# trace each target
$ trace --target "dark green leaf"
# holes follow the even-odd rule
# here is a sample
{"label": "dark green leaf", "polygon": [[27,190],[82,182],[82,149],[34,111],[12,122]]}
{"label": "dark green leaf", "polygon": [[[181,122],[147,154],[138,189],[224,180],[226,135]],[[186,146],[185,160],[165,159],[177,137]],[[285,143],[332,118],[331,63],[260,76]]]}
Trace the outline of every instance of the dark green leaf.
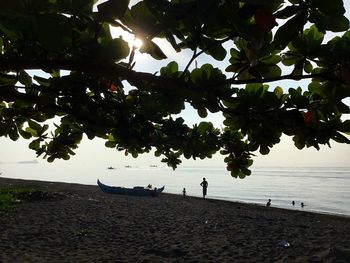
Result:
{"label": "dark green leaf", "polygon": [[109,0],[107,1],[102,3],[97,6],[99,12],[104,16],[110,17],[114,19],[122,19],[127,9],[129,4],[129,0]]}
{"label": "dark green leaf", "polygon": [[304,39],[302,45],[305,45],[306,44],[311,47],[318,48],[322,43],[324,38],[324,34],[322,32],[318,31],[317,27],[314,25],[313,24],[310,28],[305,30],[303,35]]}
{"label": "dark green leaf", "polygon": [[219,60],[221,61],[225,59],[227,52],[225,48],[220,44],[216,43],[217,44],[212,43],[207,46],[208,49],[206,53],[210,54],[214,59]]}
{"label": "dark green leaf", "polygon": [[350,120],[345,120],[340,126],[339,130],[342,132],[344,132],[349,133],[350,131]]}
{"label": "dark green leaf", "polygon": [[103,50],[101,55],[107,59],[110,60],[114,61],[118,61],[128,56],[130,51],[128,43],[125,41],[120,37],[121,38],[115,38],[108,41],[107,42],[102,44]]}
{"label": "dark green leaf", "polygon": [[304,71],[307,73],[311,73],[313,69],[313,67],[311,63],[309,61],[305,61],[304,66]]}
{"label": "dark green leaf", "polygon": [[29,144],[29,148],[36,151],[40,149],[40,144],[41,140],[39,139],[35,140],[34,140]]}
{"label": "dark green leaf", "polygon": [[199,108],[197,111],[198,115],[202,118],[206,118],[208,114],[207,110],[204,108]]}
{"label": "dark green leaf", "polygon": [[38,132],[32,128],[28,127],[25,129],[26,132],[31,134],[31,136],[38,137]]}
{"label": "dark green leaf", "polygon": [[332,139],[339,143],[345,143],[350,144],[350,139],[346,137],[338,132],[335,132],[332,137]]}
{"label": "dark green leaf", "polygon": [[18,130],[20,135],[25,139],[30,139],[32,136],[33,135],[29,132],[19,129],[20,130]]}
{"label": "dark green leaf", "polygon": [[116,143],[111,141],[107,141],[105,144],[106,147],[111,148],[115,148],[116,147]]}
{"label": "dark green leaf", "polygon": [[274,92],[278,98],[281,98],[284,93],[283,89],[279,86],[277,86],[274,90]]}
{"label": "dark green leaf", "polygon": [[147,53],[157,60],[166,59],[167,57],[159,47],[157,44],[150,40],[144,40],[142,47],[140,48],[140,52],[143,53]]}
{"label": "dark green leaf", "polygon": [[134,34],[141,37],[143,41],[150,40],[154,37],[159,34],[161,30],[158,25],[156,19],[144,1],[140,1],[131,8],[130,13],[130,17],[128,23],[130,23],[131,27],[133,30]]}
{"label": "dark green leaf", "polygon": [[170,76],[178,72],[178,64],[174,61],[170,62],[166,67],[162,67],[160,71],[160,72],[162,76],[166,76],[166,75]]}
{"label": "dark green leaf", "polygon": [[19,138],[19,134],[18,134],[17,130],[13,129],[11,129],[8,134],[11,140],[15,141]]}
{"label": "dark green leaf", "polygon": [[265,155],[269,154],[270,150],[267,146],[261,145],[260,148],[259,152],[263,155]]}
{"label": "dark green leaf", "polygon": [[294,136],[293,139],[294,143],[297,148],[301,150],[302,149],[305,147],[305,140],[304,140],[298,136]]}
{"label": "dark green leaf", "polygon": [[335,17],[331,16],[327,16],[321,13],[317,12],[313,12],[310,16],[310,20],[315,23],[320,32],[324,32],[327,30],[335,32],[341,32],[345,31],[349,29],[349,20],[344,16],[339,16]]}
{"label": "dark green leaf", "polygon": [[296,15],[290,19],[283,25],[278,29],[275,35],[274,39],[274,43],[277,49],[284,49],[288,44],[290,42],[296,37],[297,37],[301,29],[301,25],[303,24],[303,16],[299,15]]}
{"label": "dark green leaf", "polygon": [[200,134],[204,134],[209,131],[213,129],[213,126],[211,122],[200,122],[198,126],[198,131]]}
{"label": "dark green leaf", "polygon": [[19,82],[24,85],[24,86],[29,87],[32,85],[32,79],[31,77],[26,71],[22,70],[21,72],[20,70],[19,78]]}
{"label": "dark green leaf", "polygon": [[5,74],[1,72],[0,73],[0,86],[7,85],[15,85],[17,83],[18,79],[16,75],[10,74]]}
{"label": "dark green leaf", "polygon": [[30,120],[28,120],[28,124],[30,128],[34,130],[39,131],[42,129],[42,126],[34,121]]}
{"label": "dark green leaf", "polygon": [[341,16],[345,13],[345,9],[343,5],[343,0],[332,0],[331,5],[330,2],[327,0],[312,0],[311,2],[312,7],[316,8],[323,13],[332,16],[336,17],[337,16]]}
{"label": "dark green leaf", "polygon": [[275,65],[262,65],[256,68],[258,69],[258,70],[261,75],[265,78],[272,78],[281,76],[282,72],[282,71],[279,66]]}

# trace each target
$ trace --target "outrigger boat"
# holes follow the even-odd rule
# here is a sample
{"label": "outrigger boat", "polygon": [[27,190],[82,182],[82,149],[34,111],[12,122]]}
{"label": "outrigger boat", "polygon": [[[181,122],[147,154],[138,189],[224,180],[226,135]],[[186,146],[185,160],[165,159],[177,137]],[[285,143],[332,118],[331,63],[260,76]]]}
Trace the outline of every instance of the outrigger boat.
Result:
{"label": "outrigger boat", "polygon": [[150,189],[152,188],[146,188],[138,186],[131,188],[119,187],[104,185],[106,184],[101,183],[99,179],[98,178],[97,183],[98,185],[103,192],[107,193],[124,195],[143,196],[159,196],[162,191],[163,191],[165,187],[164,186],[160,188],[156,188]]}

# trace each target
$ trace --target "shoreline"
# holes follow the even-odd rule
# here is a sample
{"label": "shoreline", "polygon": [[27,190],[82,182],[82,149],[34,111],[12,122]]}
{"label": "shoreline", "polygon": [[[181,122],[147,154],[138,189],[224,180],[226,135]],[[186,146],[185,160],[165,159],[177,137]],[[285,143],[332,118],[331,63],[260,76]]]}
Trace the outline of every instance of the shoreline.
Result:
{"label": "shoreline", "polygon": [[11,185],[24,186],[38,186],[47,192],[55,194],[53,199],[19,203],[14,211],[0,213],[0,262],[7,262],[222,262],[350,262],[350,218],[306,211],[293,210],[213,199],[203,199],[199,197],[183,197],[179,195],[165,193],[158,197],[141,197],[105,194],[97,186],[56,182],[4,178],[0,178],[0,187]]}
{"label": "shoreline", "polygon": [[[308,210],[307,208],[303,209],[294,207],[289,208],[286,206],[278,205],[274,205],[274,204],[269,208],[274,209],[279,209],[298,212],[314,213],[317,214],[335,216],[349,218],[350,220],[350,214],[345,214],[340,212],[336,212],[324,211],[313,209],[315,210]],[[56,183],[61,184],[78,185],[90,187],[89,186],[97,187],[97,183],[95,184],[72,183],[70,182],[42,180],[32,179],[12,178],[8,177],[4,177],[0,176],[0,180],[4,179],[9,180],[15,180],[33,182],[37,182],[45,184],[46,183]],[[214,200],[232,203],[236,204],[258,206],[265,207],[265,205],[261,203],[258,203],[243,201],[222,198],[220,198],[210,197],[205,199],[210,200]],[[168,192],[163,192],[162,195],[170,195],[181,196],[182,198],[182,194],[170,193]],[[197,198],[201,199],[203,198],[199,195],[193,196],[195,195],[189,195],[186,197],[191,198]],[[165,191],[166,191],[166,187],[165,186]]]}
{"label": "shoreline", "polygon": [[[350,219],[350,215],[341,213],[324,211],[316,210],[312,210],[296,208],[288,208],[284,206],[274,205],[273,205],[269,208],[274,209],[280,209],[290,211],[310,213],[314,214],[327,215],[331,216],[342,217]],[[265,207],[267,206],[260,203],[257,203],[241,201],[232,200],[215,198],[206,198],[208,199],[226,202],[237,203],[237,204],[248,205]],[[202,197],[193,196],[189,196],[192,197],[196,198],[200,198]],[[172,194],[170,193],[165,193],[168,194]]]}
{"label": "shoreline", "polygon": [[176,171],[166,168],[159,167],[155,169],[144,166],[128,168],[114,164],[110,164],[116,170],[108,170],[108,165],[102,166],[97,166],[87,163],[82,166],[65,162],[58,167],[54,164],[42,163],[38,165],[28,165],[0,166],[3,177],[50,181],[56,180],[62,182],[95,185],[97,177],[103,182],[110,185],[132,187],[140,183],[145,186],[150,183],[157,187],[166,184],[165,192],[169,193],[182,194],[182,188],[186,188],[188,194],[192,196],[201,196],[201,189],[198,185],[204,175],[210,183],[208,197],[218,199],[223,199],[235,202],[257,203],[263,205],[271,198],[273,207],[280,207],[294,210],[291,204],[293,199],[296,203],[295,208],[301,210],[300,203],[303,202],[307,205],[303,209],[311,211],[350,215],[350,207],[347,202],[350,198],[349,183],[349,169],[336,169],[324,167],[305,167],[301,169],[285,167],[256,168],[252,175],[243,180],[231,178],[223,167],[202,168],[198,166],[179,167]]}

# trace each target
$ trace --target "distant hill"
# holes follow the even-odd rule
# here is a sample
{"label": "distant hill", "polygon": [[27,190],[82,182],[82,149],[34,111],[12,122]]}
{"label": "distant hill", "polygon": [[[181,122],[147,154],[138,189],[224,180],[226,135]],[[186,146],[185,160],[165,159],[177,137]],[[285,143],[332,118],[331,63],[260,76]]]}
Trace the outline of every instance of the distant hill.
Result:
{"label": "distant hill", "polygon": [[39,162],[35,159],[36,160],[22,161],[16,162],[19,164],[38,164]]}

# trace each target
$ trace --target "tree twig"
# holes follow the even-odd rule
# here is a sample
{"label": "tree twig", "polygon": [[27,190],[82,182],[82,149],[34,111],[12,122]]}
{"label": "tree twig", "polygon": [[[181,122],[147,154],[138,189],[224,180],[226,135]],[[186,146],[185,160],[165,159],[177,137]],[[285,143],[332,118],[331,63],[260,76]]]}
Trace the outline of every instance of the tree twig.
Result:
{"label": "tree twig", "polygon": [[183,72],[182,77],[186,74],[186,72],[195,59],[199,57],[201,55],[207,51],[211,48],[217,45],[222,44],[231,39],[232,37],[231,35],[227,37],[212,44],[203,49],[199,52],[197,53],[196,51],[198,50],[195,50],[193,55],[191,59],[190,59]]}

